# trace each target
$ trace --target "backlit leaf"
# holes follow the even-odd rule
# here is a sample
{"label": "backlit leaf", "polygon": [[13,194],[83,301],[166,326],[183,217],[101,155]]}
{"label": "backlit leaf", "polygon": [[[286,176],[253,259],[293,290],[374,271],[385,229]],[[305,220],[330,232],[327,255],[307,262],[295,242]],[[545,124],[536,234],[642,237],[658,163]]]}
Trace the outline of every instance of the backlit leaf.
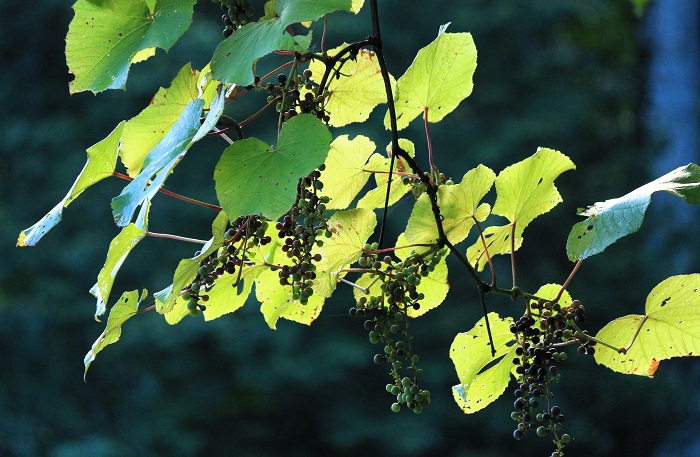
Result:
{"label": "backlit leaf", "polygon": [[292,287],[288,285],[280,285],[279,277],[277,272],[268,268],[256,277],[256,297],[261,303],[261,311],[263,314],[266,322],[272,329],[276,329],[276,324],[279,318],[284,318],[296,322],[309,325],[313,322],[320,313],[326,299],[315,293],[309,298],[307,304],[302,304],[299,300],[293,300]]}
{"label": "backlit leaf", "polygon": [[510,318],[501,318],[497,313],[491,312],[488,316],[496,353],[495,358],[492,354],[488,336],[485,318],[481,319],[472,329],[465,333],[461,333],[456,336],[450,348],[450,356],[455,366],[460,383],[452,388],[454,399],[463,411],[468,414],[476,412],[484,408],[497,399],[505,391],[510,379],[513,357],[517,346],[509,327],[514,321]]}
{"label": "backlit leaf", "polygon": [[653,377],[658,368],[660,361],[676,357],[700,356],[700,274],[691,274],[671,277],[663,281],[653,289],[647,298],[644,315],[630,315],[619,318],[607,324],[595,337],[615,347],[625,348],[634,340],[630,348],[623,354],[613,350],[600,344],[596,345],[595,361],[617,372]]}
{"label": "backlit leaf", "polygon": [[331,135],[326,126],[313,115],[300,115],[291,118],[283,125],[276,150],[256,138],[237,141],[225,150],[214,171],[217,196],[222,208],[233,217],[240,215],[262,214],[270,220],[277,220],[289,210],[295,201],[298,180],[323,163],[330,149]]}
{"label": "backlit leaf", "polygon": [[98,353],[108,345],[117,342],[120,338],[122,325],[129,319],[137,314],[140,303],[145,299],[148,294],[148,290],[143,290],[141,296],[138,295],[138,290],[125,292],[111,309],[104,332],[100,335],[92,346],[91,350],[87,353],[84,359],[85,376],[89,367],[96,357]]}
{"label": "backlit leaf", "polygon": [[[71,93],[89,90],[96,93],[108,89],[124,88],[130,64],[152,54],[151,48],[158,47],[168,51],[188,28],[192,19],[194,0],[157,0],[152,9],[146,0],[79,0],[72,6],[76,13],[70,24],[66,42],[66,58],[70,73],[74,74],[75,78],[70,84]],[[148,54],[138,52],[149,49]]]}
{"label": "backlit leaf", "polygon": [[[419,51],[415,59],[404,75],[399,78],[394,96],[398,130],[407,127],[411,121],[421,114],[427,117],[428,122],[438,122],[457,107],[459,103],[471,94],[473,86],[472,78],[476,67],[477,51],[470,33],[444,33],[449,24],[441,26],[437,38],[427,46]],[[384,120],[385,128],[390,128],[388,111]]]}
{"label": "backlit leaf", "polygon": [[[390,158],[376,154],[371,157],[366,169],[374,172],[373,176],[376,188],[369,191],[358,201],[357,206],[359,208],[375,209],[384,207],[386,200],[386,190],[388,179],[388,172],[390,168]],[[395,175],[391,181],[388,207],[397,202],[407,193],[411,190],[411,184],[403,184],[402,175]],[[411,169],[405,161],[398,156],[395,160],[393,171],[403,173],[407,172],[411,174]],[[410,140],[404,139],[399,139],[399,144],[402,149],[408,153],[410,157],[415,157],[415,149],[414,145]],[[388,145],[386,149],[388,156],[391,149],[391,145]]]}
{"label": "backlit leaf", "polygon": [[[503,170],[495,180],[497,198],[492,213],[508,218],[510,224],[502,226],[489,227],[483,231],[489,253],[492,257],[498,254],[507,254],[511,252],[511,242],[516,250],[521,246],[523,239],[522,235],[525,229],[536,217],[549,211],[563,200],[553,182],[561,173],[576,168],[569,158],[558,151],[540,147],[534,155]],[[479,271],[483,270],[487,260],[481,238],[467,250],[467,258]]]}
{"label": "backlit leaf", "polygon": [[587,219],[574,225],[568,237],[567,244],[567,253],[570,260],[575,261],[586,258],[599,253],[622,237],[635,232],[640,228],[647,208],[651,200],[651,196],[654,192],[663,191],[679,197],[689,203],[696,205],[700,204],[700,167],[694,163],[678,168],[643,186],[621,197],[597,203],[578,214],[589,217]]}
{"label": "backlit leaf", "polygon": [[87,151],[88,159],[83,169],[65,197],[47,214],[33,226],[22,231],[18,237],[17,246],[22,247],[33,246],[50,230],[61,221],[63,209],[66,207],[86,189],[105,178],[112,176],[116,166],[119,141],[125,124],[121,122],[108,137],[91,147]]}
{"label": "backlit leaf", "polygon": [[[386,103],[386,92],[379,64],[374,52],[362,49],[358,53],[355,59],[349,60],[343,63],[340,71],[344,77],[336,79],[333,72],[326,88],[330,93],[323,106],[330,116],[329,126],[340,127],[355,122],[364,122],[376,106],[382,103]],[[326,66],[322,61],[314,60],[308,67],[313,72],[312,80],[319,82],[324,74]],[[328,55],[332,57],[347,46],[346,42],[336,48],[328,51]],[[392,87],[396,86],[394,78],[390,75]]]}
{"label": "backlit leaf", "polygon": [[319,197],[326,196],[331,198],[330,202],[325,206],[329,209],[344,209],[348,207],[367,182],[371,174],[366,170],[365,166],[367,161],[375,149],[375,144],[366,137],[359,135],[350,140],[348,134],[337,137],[331,144],[329,153],[325,161],[326,168],[323,172],[321,179],[324,183],[324,188],[318,192]]}

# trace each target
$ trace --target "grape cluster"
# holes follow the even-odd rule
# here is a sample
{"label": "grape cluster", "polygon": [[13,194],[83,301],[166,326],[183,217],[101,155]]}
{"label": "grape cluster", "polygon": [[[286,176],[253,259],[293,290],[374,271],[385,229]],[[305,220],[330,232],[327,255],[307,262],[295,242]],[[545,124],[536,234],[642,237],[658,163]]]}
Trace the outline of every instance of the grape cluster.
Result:
{"label": "grape cluster", "polygon": [[[420,309],[420,300],[425,299],[424,295],[417,290],[422,278],[429,275],[446,252],[440,251],[419,255],[413,255],[403,262],[395,262],[391,256],[385,256],[380,261],[378,253],[379,244],[374,243],[363,246],[363,254],[357,262],[360,267],[367,270],[375,281],[380,282],[380,293],[360,296],[355,306],[350,309],[349,314],[354,317],[364,319],[364,327],[372,344],[383,344],[383,351],[374,356],[374,363],[379,364],[389,364],[394,383],[386,385],[386,391],[397,397],[391,407],[392,411],[398,412],[404,404],[415,413],[421,413],[423,409],[430,404],[430,392],[419,387],[417,379],[419,356],[413,352],[408,311]],[[403,374],[404,368],[412,372],[412,378]]]}
{"label": "grape cluster", "polygon": [[222,19],[225,27],[223,32],[224,38],[228,38],[237,29],[250,22],[254,14],[254,9],[249,0],[211,0],[215,3],[220,3],[223,12]]}
{"label": "grape cluster", "polygon": [[514,393],[516,398],[511,418],[519,423],[512,435],[517,439],[522,439],[527,431],[534,431],[540,437],[552,435],[557,448],[551,456],[556,457],[562,455],[562,449],[572,438],[567,434],[559,434],[565,420],[559,406],[550,406],[554,396],[551,390],[551,383],[559,381],[558,363],[567,359],[567,353],[560,349],[569,344],[579,344],[578,352],[582,354],[593,354],[595,342],[590,339],[587,332],[578,329],[578,325],[584,321],[584,307],[578,300],[574,300],[570,306],[563,307],[558,303],[541,299],[530,304],[529,312],[510,326],[510,331],[516,335],[519,344],[516,348],[513,361],[518,378],[518,386]]}
{"label": "grape cluster", "polygon": [[319,197],[316,192],[324,187],[320,180],[321,172],[326,168],[323,164],[307,176],[301,179],[298,186],[297,198],[289,214],[276,224],[279,238],[285,240],[281,248],[289,258],[293,260],[293,264],[280,267],[279,272],[280,284],[292,286],[294,300],[298,300],[305,305],[314,292],[313,287],[316,276],[316,263],[320,262],[322,258],[320,252],[312,253],[313,247],[323,245],[323,238],[332,236],[327,224],[327,218],[324,214],[330,198],[325,196]]}
{"label": "grape cluster", "polygon": [[186,287],[182,289],[181,294],[182,298],[187,301],[187,307],[191,315],[196,315],[207,308],[205,304],[209,298],[208,293],[215,285],[216,280],[226,274],[239,274],[236,283],[240,280],[243,262],[247,250],[259,245],[265,245],[271,242],[271,237],[265,234],[268,224],[264,217],[257,216],[241,216],[229,223],[224,235],[224,241],[221,247],[201,261],[195,279]]}

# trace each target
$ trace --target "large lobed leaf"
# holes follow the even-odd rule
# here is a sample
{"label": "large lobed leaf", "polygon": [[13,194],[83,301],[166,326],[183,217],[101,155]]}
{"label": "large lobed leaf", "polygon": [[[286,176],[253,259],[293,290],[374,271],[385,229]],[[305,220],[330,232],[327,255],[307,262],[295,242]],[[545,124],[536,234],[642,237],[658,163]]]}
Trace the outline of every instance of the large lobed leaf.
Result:
{"label": "large lobed leaf", "polygon": [[505,391],[511,375],[512,361],[517,346],[509,327],[514,321],[510,318],[501,318],[497,313],[491,312],[488,317],[496,354],[492,356],[487,330],[486,318],[482,318],[472,329],[467,332],[458,334],[453,341],[450,350],[450,356],[455,366],[460,383],[452,388],[454,399],[464,412],[468,414],[476,412],[484,408],[497,399]]}
{"label": "large lobed leaf", "polygon": [[309,47],[311,40],[311,35],[298,35],[293,37],[289,35],[286,29],[291,24],[315,20],[324,15],[339,10],[350,11],[353,7],[352,0],[275,0],[274,6],[277,17],[273,17],[257,22],[249,23],[237,30],[228,38],[221,42],[215,51],[211,63],[215,79],[224,82],[229,82],[241,85],[247,85],[252,83],[254,79],[254,68],[258,60],[276,50],[287,50],[303,52]]}
{"label": "large lobed leaf", "polygon": [[[355,58],[344,62],[340,71],[344,77],[337,79],[332,72],[327,88],[330,94],[324,106],[330,115],[329,125],[339,127],[356,122],[362,122],[368,119],[375,107],[382,103],[386,103],[386,92],[379,64],[374,52],[367,50],[360,50]],[[319,83],[327,67],[324,63],[315,59],[309,66],[313,74],[312,79]],[[347,46],[346,42],[336,48],[328,51],[328,55],[332,57]],[[393,89],[396,82],[390,74],[390,81]]]}
{"label": "large lobed leaf", "polygon": [[657,371],[660,361],[676,357],[700,356],[700,274],[691,274],[671,277],[663,281],[653,289],[647,298],[644,315],[630,315],[619,318],[607,324],[595,337],[615,347],[625,348],[633,341],[626,353],[621,353],[601,345],[596,346],[595,358],[597,362],[615,371],[626,374],[633,374],[652,377]]}
{"label": "large lobed leaf", "polygon": [[[407,127],[411,121],[421,114],[427,117],[428,122],[438,122],[457,107],[459,103],[471,94],[473,87],[472,79],[476,68],[477,51],[470,33],[444,33],[449,24],[441,26],[437,38],[427,46],[419,51],[415,59],[404,75],[399,78],[394,96],[398,130]],[[386,128],[390,127],[388,111],[383,122]]]}
{"label": "large lobed leaf", "polygon": [[232,218],[241,215],[262,214],[270,220],[276,220],[285,214],[295,202],[298,180],[323,163],[330,150],[331,135],[326,126],[313,115],[299,115],[290,119],[283,125],[279,138],[277,148],[273,148],[256,138],[252,138],[235,142],[225,150],[215,168],[214,177],[217,196],[222,207]]}
{"label": "large lobed leaf", "polygon": [[108,89],[122,88],[125,84],[130,64],[153,55],[157,46],[168,51],[186,31],[191,23],[195,0],[158,0],[154,2],[145,0],[79,0],[72,6],[76,14],[70,24],[66,40],[66,57],[69,70],[76,77],[70,84],[71,93],[89,90],[96,93]]}
{"label": "large lobed leaf", "polygon": [[[554,184],[554,180],[562,173],[575,168],[573,162],[561,152],[546,148],[539,148],[534,155],[503,170],[495,180],[497,198],[492,212],[507,218],[510,223],[506,225],[488,227],[483,233],[490,256],[511,253],[511,242],[516,250],[522,245],[524,229],[537,217],[549,211],[563,200]],[[483,270],[487,260],[483,242],[479,240],[467,249],[467,258],[479,271]]]}
{"label": "large lobed leaf", "polygon": [[643,186],[621,197],[597,203],[578,214],[588,216],[587,219],[574,225],[567,239],[567,253],[570,260],[574,261],[581,260],[599,253],[622,237],[635,232],[640,228],[647,208],[651,200],[651,196],[654,192],[663,191],[679,197],[689,203],[696,205],[700,204],[700,167],[694,163],[678,168]]}

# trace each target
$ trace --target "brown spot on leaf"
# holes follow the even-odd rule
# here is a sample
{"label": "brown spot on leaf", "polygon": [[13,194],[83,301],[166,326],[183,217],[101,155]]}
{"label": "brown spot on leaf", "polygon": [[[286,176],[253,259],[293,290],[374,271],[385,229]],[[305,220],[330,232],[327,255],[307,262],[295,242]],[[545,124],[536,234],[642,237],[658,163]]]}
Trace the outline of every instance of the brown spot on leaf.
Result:
{"label": "brown spot on leaf", "polygon": [[657,361],[654,357],[651,361],[651,363],[648,370],[648,376],[652,377],[655,373],[657,370],[659,365],[659,361]]}

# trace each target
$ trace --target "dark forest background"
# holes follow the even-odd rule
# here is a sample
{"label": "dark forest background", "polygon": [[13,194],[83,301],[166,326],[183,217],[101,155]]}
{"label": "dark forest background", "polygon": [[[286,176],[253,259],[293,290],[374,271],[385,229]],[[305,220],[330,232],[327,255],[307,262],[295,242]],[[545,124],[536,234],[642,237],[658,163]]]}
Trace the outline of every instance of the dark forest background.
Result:
{"label": "dark forest background", "polygon": [[[106,137],[120,120],[132,117],[145,107],[159,86],[167,86],[185,62],[201,69],[221,37],[220,7],[207,0],[197,3],[193,26],[173,49],[132,67],[126,90],[69,96],[63,42],[72,15],[71,2],[48,0],[39,3],[0,1],[2,65],[0,143],[2,167],[0,294],[0,457],[131,456],[475,456],[549,455],[551,444],[533,434],[520,443],[512,439],[512,389],[487,410],[466,417],[453,402],[450,387],[458,381],[447,353],[454,334],[469,329],[481,313],[475,290],[454,264],[450,273],[452,287],[447,302],[415,323],[417,349],[425,369],[421,379],[434,401],[421,415],[391,413],[386,367],[372,364],[374,351],[360,322],[346,316],[352,300],[349,290],[336,295],[311,327],[282,321],[275,332],[268,329],[255,302],[210,324],[193,317],[172,328],[155,312],[129,320],[119,343],[102,352],[83,383],[83,357],[105,325],[93,321],[94,299],[88,294],[116,231],[108,205],[124,183],[109,179],[92,188],[64,212],[64,220],[36,248],[14,248],[17,234],[43,216],[63,196],[84,164],[86,148]],[[673,141],[648,122],[653,99],[654,11],[637,18],[629,0],[448,1],[408,2],[380,1],[385,51],[392,74],[401,76],[418,50],[434,39],[440,25],[451,21],[450,32],[471,31],[479,53],[474,92],[453,114],[431,128],[438,165],[456,179],[481,162],[497,171],[534,153],[538,145],[559,149],[578,165],[556,181],[565,202],[529,226],[518,257],[520,287],[530,291],[547,282],[562,282],[573,268],[563,248],[578,207],[621,195],[688,161],[684,158],[661,170],[659,158]],[[556,401],[567,416],[566,428],[575,438],[566,456],[699,456],[698,441],[700,360],[666,360],[654,379],[618,375],[573,352],[561,369],[563,383],[557,387]],[[657,204],[641,232],[625,239],[585,263],[569,290],[587,306],[587,327],[595,332],[614,317],[642,311],[647,292],[667,275],[698,272],[697,208]],[[114,289],[115,294],[141,287],[153,293],[169,284],[178,261],[193,254],[191,246],[148,238],[131,254]],[[211,173],[224,143],[213,138],[194,148],[167,182],[167,189],[214,202]],[[159,195],[151,214],[151,230],[207,239],[212,213]],[[357,16],[340,13],[330,17],[329,47],[366,37],[371,30],[367,9]],[[351,127],[384,146],[390,138],[380,125],[385,109],[377,109],[367,126]],[[408,199],[390,211],[390,231],[398,235],[411,207]],[[424,152],[426,139],[418,121],[405,134]],[[489,307],[505,315],[516,312],[511,302],[490,296]],[[243,103],[229,109],[233,118],[252,113],[256,105]],[[697,163],[698,149],[687,151]],[[669,224],[667,215],[682,214]]]}

